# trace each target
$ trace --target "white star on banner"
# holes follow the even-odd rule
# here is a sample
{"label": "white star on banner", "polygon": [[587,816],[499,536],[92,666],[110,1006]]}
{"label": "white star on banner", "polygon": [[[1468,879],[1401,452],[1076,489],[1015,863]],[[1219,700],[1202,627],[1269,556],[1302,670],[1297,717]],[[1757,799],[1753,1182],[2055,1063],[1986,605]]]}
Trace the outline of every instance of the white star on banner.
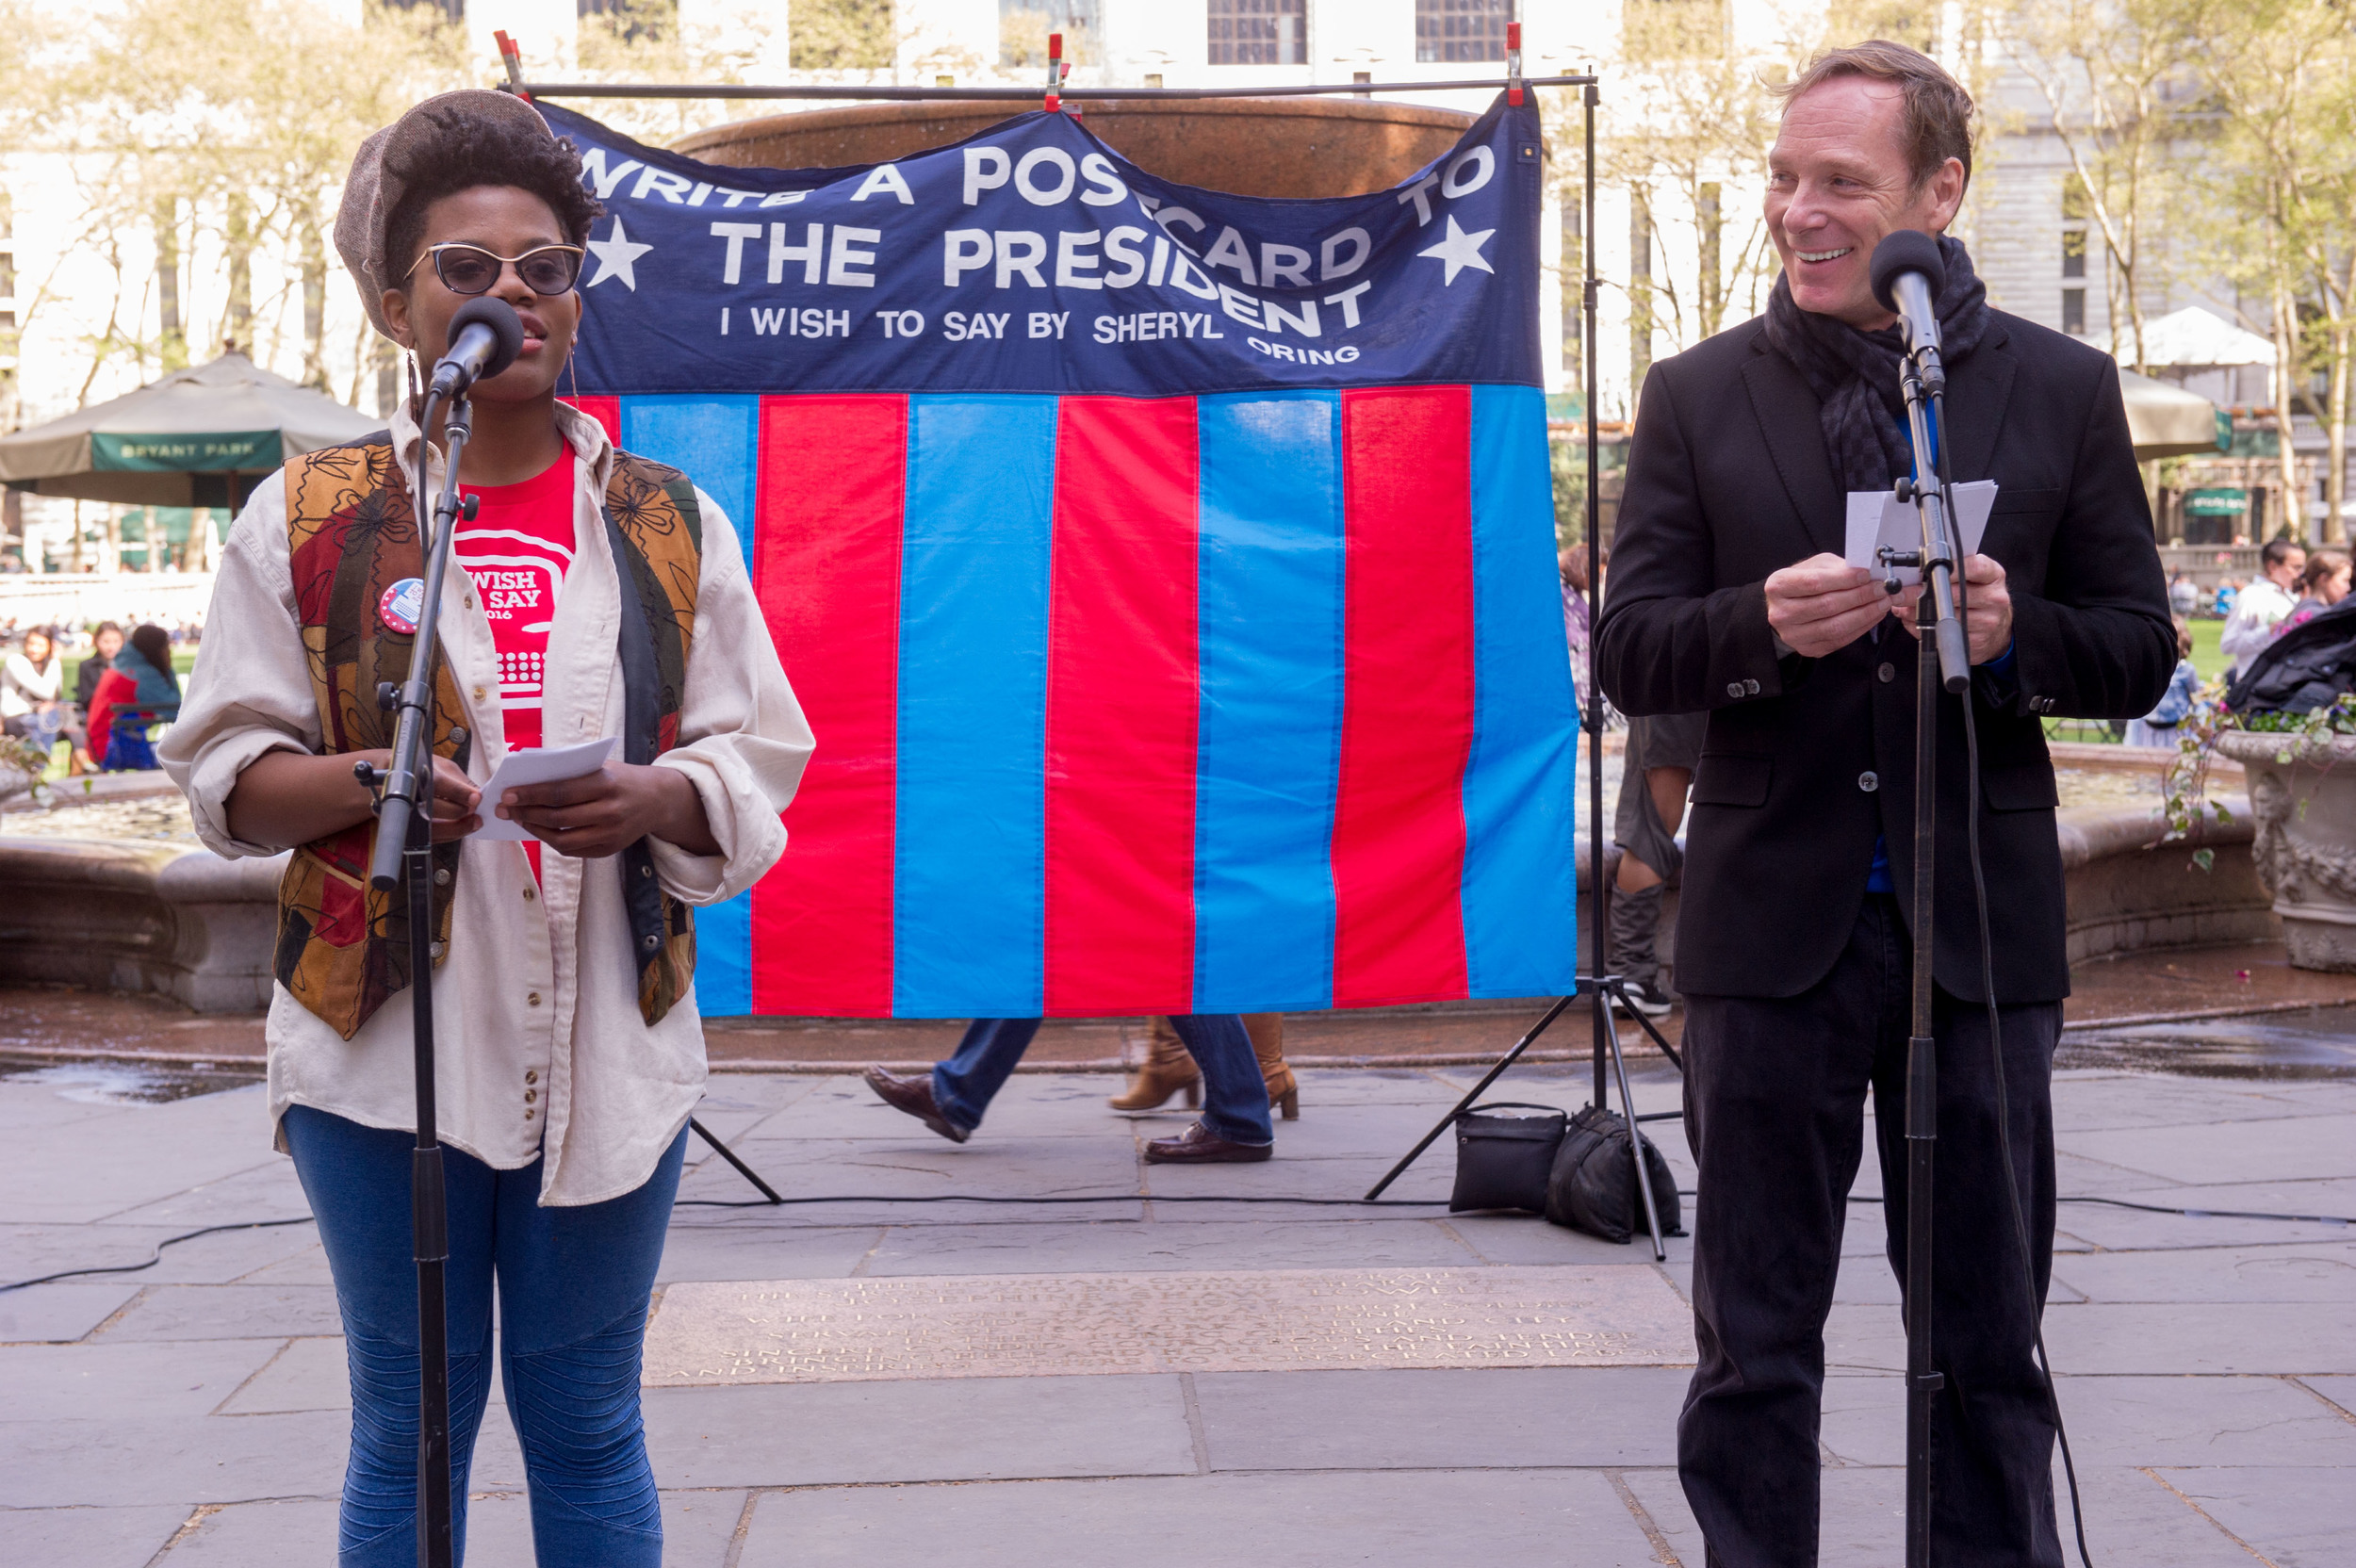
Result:
{"label": "white star on banner", "polygon": [[1445,286],[1451,285],[1460,271],[1467,268],[1475,268],[1494,275],[1494,269],[1481,253],[1481,247],[1497,231],[1493,229],[1465,233],[1451,214],[1447,220],[1447,234],[1443,242],[1417,253],[1422,257],[1440,258],[1446,265]]}
{"label": "white star on banner", "polygon": [[631,241],[627,235],[621,217],[616,214],[609,238],[602,240],[589,239],[584,247],[597,261],[598,269],[583,286],[593,286],[612,276],[617,276],[631,291],[635,291],[634,262],[654,248],[649,244]]}

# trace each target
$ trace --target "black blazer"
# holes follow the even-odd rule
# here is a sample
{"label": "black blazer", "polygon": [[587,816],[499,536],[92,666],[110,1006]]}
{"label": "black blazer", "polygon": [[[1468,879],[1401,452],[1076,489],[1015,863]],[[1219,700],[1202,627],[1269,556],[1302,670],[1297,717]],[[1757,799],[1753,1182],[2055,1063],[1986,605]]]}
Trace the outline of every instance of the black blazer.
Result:
{"label": "black blazer", "polygon": [[[1824,659],[1776,655],[1762,584],[1773,570],[1844,546],[1844,491],[1820,430],[1818,400],[1754,319],[1651,368],[1643,387],[1597,637],[1600,683],[1615,706],[1634,715],[1709,710],[1710,717],[1694,785],[1677,936],[1677,987],[1696,994],[1791,997],[1816,984],[1834,964],[1860,909],[1876,834],[1885,836],[1901,908],[1911,911],[1916,645],[1893,620]],[[2014,610],[2015,664],[2010,684],[1979,671],[1973,691],[1981,763],[1981,829],[1998,999],[2010,1004],[2057,1001],[2069,993],[2055,786],[2040,717],[2138,717],[2158,703],[2178,660],[2165,585],[2113,361],[2086,344],[1998,312],[1979,349],[1951,370],[1947,401],[1953,480],[2001,483],[1981,547],[2004,564]],[[1966,750],[1959,701],[1942,695],[1939,750],[1935,977],[1950,995],[1976,1000],[1983,991],[1966,838]]]}

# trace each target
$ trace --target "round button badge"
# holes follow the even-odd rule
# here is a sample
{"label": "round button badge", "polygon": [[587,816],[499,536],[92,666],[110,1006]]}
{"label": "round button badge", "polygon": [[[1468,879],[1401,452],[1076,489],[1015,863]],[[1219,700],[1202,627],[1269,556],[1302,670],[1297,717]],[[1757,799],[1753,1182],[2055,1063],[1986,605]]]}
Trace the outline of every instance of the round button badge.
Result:
{"label": "round button badge", "polygon": [[385,591],[380,601],[380,619],[388,629],[397,634],[413,635],[417,629],[422,608],[423,581],[421,578],[409,578],[398,581]]}

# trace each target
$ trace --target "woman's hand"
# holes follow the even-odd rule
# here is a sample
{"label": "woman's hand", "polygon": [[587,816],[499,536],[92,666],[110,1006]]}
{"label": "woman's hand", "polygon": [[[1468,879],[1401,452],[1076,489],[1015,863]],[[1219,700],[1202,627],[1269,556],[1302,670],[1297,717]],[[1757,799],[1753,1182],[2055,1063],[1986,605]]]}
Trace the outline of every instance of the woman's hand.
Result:
{"label": "woman's hand", "polygon": [[661,839],[693,855],[717,855],[720,851],[693,782],[677,769],[609,762],[599,772],[570,779],[506,790],[496,808],[499,817],[516,822],[542,842],[570,858],[608,858],[646,836]]}
{"label": "woman's hand", "polygon": [[[354,764],[366,760],[381,772],[390,766],[390,749],[382,749],[321,756],[282,750],[267,753],[243,768],[224,805],[232,834],[243,841],[289,847],[333,836],[368,820],[373,813],[372,794],[356,780]],[[437,756],[434,763],[433,841],[447,843],[480,829],[480,790],[453,761]]]}
{"label": "woman's hand", "polygon": [[[436,755],[434,760],[433,820],[433,841],[439,843],[459,840],[479,830],[483,825],[480,813],[482,791],[451,760]],[[390,766],[391,753],[371,754],[380,769]]]}

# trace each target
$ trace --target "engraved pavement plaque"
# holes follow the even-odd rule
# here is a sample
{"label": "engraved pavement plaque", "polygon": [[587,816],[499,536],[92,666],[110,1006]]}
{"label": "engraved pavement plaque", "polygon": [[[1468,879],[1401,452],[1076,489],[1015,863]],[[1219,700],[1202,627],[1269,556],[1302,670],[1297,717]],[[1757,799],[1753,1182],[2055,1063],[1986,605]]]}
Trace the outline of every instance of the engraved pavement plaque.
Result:
{"label": "engraved pavement plaque", "polygon": [[645,1382],[652,1386],[1202,1371],[1693,1364],[1692,1312],[1661,1273],[1641,1266],[1593,1266],[937,1277],[675,1283],[663,1292],[646,1342]]}

